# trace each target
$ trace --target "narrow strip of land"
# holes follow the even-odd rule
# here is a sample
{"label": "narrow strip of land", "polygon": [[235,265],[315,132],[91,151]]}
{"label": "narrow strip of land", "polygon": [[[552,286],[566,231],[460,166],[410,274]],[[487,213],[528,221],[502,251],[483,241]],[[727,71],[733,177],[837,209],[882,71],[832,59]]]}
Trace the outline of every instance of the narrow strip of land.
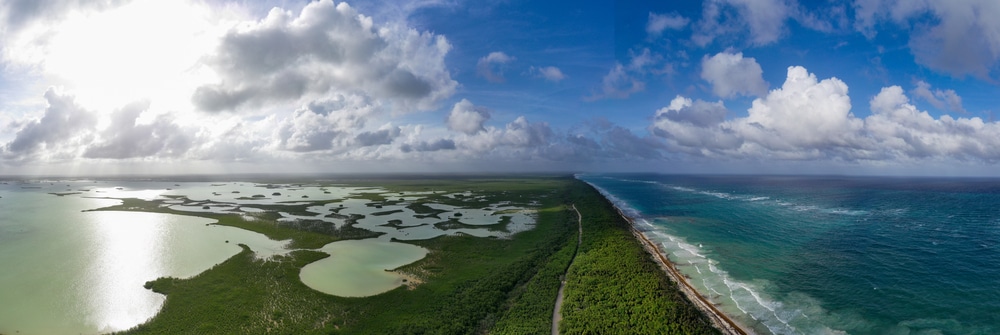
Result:
{"label": "narrow strip of land", "polygon": [[732,335],[742,335],[753,334],[752,332],[748,332],[739,324],[730,318],[722,312],[712,303],[698,292],[677,269],[673,262],[666,258],[660,248],[646,237],[642,232],[636,229],[634,220],[630,217],[624,214],[620,209],[616,208],[620,216],[630,223],[630,229],[635,237],[641,241],[644,247],[654,258],[659,263],[661,267],[678,285],[681,290],[695,306],[708,316],[712,323],[725,334]]}
{"label": "narrow strip of land", "polygon": [[564,290],[566,283],[566,277],[571,266],[582,243],[582,216],[573,203],[572,207],[578,217],[578,242],[570,261],[568,264],[559,288],[553,312],[552,330],[551,331],[552,335],[558,335],[559,333],[558,325],[562,318],[561,313],[561,307],[564,295]]}

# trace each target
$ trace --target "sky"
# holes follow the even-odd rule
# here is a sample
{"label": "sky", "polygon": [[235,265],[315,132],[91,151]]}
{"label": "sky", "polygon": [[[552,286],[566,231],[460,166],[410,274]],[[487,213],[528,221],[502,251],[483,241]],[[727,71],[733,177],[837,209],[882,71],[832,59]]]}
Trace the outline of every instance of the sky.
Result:
{"label": "sky", "polygon": [[0,175],[76,175],[253,173],[648,172],[673,173],[1000,176],[1000,25],[1000,1],[866,0],[840,1],[751,0],[668,1],[373,0],[337,1],[107,0],[3,0],[0,9]]}

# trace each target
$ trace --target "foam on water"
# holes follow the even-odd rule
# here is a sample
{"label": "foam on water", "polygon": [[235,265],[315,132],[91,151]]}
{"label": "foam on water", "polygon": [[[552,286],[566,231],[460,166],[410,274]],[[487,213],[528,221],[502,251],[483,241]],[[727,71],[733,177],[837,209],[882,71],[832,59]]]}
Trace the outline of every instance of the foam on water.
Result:
{"label": "foam on water", "polygon": [[[646,219],[638,216],[640,212],[621,199],[611,194],[599,186],[591,184],[625,214],[631,216],[641,231],[653,240],[659,242],[661,249],[665,252],[672,262],[681,262],[689,264],[694,269],[694,273],[685,273],[683,267],[679,267],[684,274],[692,278],[697,277],[701,280],[688,280],[694,284],[702,284],[694,286],[713,303],[725,306],[730,304],[734,306],[746,316],[764,326],[773,334],[796,334],[796,329],[778,315],[794,315],[795,312],[777,311],[782,305],[762,296],[752,285],[731,279],[725,271],[718,268],[713,260],[705,256],[699,247],[687,242],[682,238],[667,233]],[[709,192],[698,192],[705,193],[727,200],[732,198],[719,193]],[[708,272],[702,272],[699,265],[707,265]],[[683,192],[691,189],[682,189]]]}
{"label": "foam on water", "polygon": [[822,179],[797,178],[676,177],[622,178],[599,176],[581,176],[634,221],[638,229],[656,243],[697,290],[724,312],[762,334],[1000,334],[1000,279],[1000,249],[1000,222],[996,208],[1000,207],[1000,181],[992,181],[984,186],[973,181],[928,181],[853,179],[831,181]]}

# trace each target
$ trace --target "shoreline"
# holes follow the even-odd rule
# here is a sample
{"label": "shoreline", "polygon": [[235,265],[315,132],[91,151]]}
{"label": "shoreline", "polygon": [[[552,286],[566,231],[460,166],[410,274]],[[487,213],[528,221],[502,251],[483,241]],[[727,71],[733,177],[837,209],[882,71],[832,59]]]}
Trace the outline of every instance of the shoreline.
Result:
{"label": "shoreline", "polygon": [[711,323],[724,334],[731,335],[752,335],[756,333],[747,330],[748,328],[735,321],[716,307],[713,303],[699,293],[687,280],[681,272],[677,269],[675,264],[667,258],[658,245],[647,238],[647,236],[638,229],[636,227],[634,219],[625,214],[618,206],[613,203],[612,204],[619,215],[629,223],[629,229],[636,238],[640,241],[644,248],[654,259],[659,264],[661,268],[695,306],[698,309],[707,316]]}

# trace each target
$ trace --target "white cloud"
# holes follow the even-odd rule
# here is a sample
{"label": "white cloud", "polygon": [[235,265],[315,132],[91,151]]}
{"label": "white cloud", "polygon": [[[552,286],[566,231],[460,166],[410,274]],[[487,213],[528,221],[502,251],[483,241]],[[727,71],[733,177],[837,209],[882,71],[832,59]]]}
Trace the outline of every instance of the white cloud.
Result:
{"label": "white cloud", "polygon": [[355,135],[354,138],[355,145],[362,147],[389,145],[401,134],[401,128],[396,126],[386,125],[378,130],[361,132]]}
{"label": "white cloud", "polygon": [[962,99],[955,91],[950,89],[946,90],[939,90],[941,89],[932,90],[930,84],[921,80],[922,81],[917,81],[916,86],[910,93],[916,96],[923,99],[935,107],[941,110],[950,110],[954,112],[964,113],[966,112],[962,104]]}
{"label": "white cloud", "polygon": [[703,3],[703,10],[701,19],[693,25],[692,41],[699,46],[706,46],[720,39],[719,43],[743,43],[745,38],[749,45],[760,46],[775,43],[787,33],[786,23],[791,19],[806,28],[822,32],[831,32],[847,29],[848,21],[845,6],[836,2],[829,2],[822,8],[810,11],[803,7],[795,0],[708,0]]}
{"label": "white cloud", "polygon": [[616,63],[602,79],[601,91],[593,94],[585,98],[587,100],[595,100],[609,98],[623,99],[635,93],[645,90],[645,83],[626,71],[625,67],[620,63]]}
{"label": "white cloud", "polygon": [[453,139],[438,139],[431,141],[419,141],[412,144],[408,143],[400,145],[400,150],[405,153],[412,152],[429,152],[447,150],[456,150],[456,145]]}
{"label": "white cloud", "polygon": [[517,59],[502,52],[492,52],[489,54],[479,59],[477,63],[477,74],[491,82],[497,83],[501,83],[505,81],[503,73],[506,64],[507,64],[512,62]]}
{"label": "white cloud", "polygon": [[654,37],[659,36],[667,29],[676,30],[683,29],[690,21],[688,18],[684,17],[677,13],[661,14],[650,12],[646,27],[647,34]]}
{"label": "white cloud", "polygon": [[936,119],[924,111],[919,111],[911,104],[899,86],[891,86],[883,89],[870,103],[873,115],[865,119],[865,128],[873,137],[879,140],[879,147],[891,157],[918,158],[952,158],[962,160],[978,160],[994,163],[1000,160],[1000,122],[985,122],[977,117],[956,119],[946,115]]}
{"label": "white cloud", "polygon": [[693,156],[757,160],[796,160],[890,162],[969,160],[990,163],[1000,161],[1000,122],[986,122],[979,118],[956,118],[946,115],[936,119],[927,113],[916,109],[898,86],[886,87],[870,101],[871,116],[859,118],[852,113],[847,84],[835,78],[820,80],[800,67],[790,67],[785,83],[765,96],[754,100],[747,116],[720,121],[718,116],[723,104],[695,101],[679,96],[668,106],[657,112],[649,131],[666,141],[668,150]]}
{"label": "white cloud", "polygon": [[[749,110],[744,130],[760,137],[756,139],[766,147],[773,150],[780,150],[786,147],[811,148],[818,149],[850,145],[851,136],[861,123],[850,113],[851,105],[847,85],[835,77],[818,81],[814,74],[808,73],[806,69],[801,67],[790,67],[785,82],[781,88],[772,91],[765,97],[755,100]],[[770,134],[759,132],[758,125],[767,130],[781,135],[779,139],[772,138]]]}
{"label": "white cloud", "polygon": [[1000,2],[991,0],[941,1],[920,0],[916,1],[886,0],[859,0],[854,3],[855,13],[855,28],[870,38],[874,38],[877,33],[875,27],[884,22],[890,22],[910,31],[909,47],[915,58],[916,62],[931,69],[959,77],[970,75],[980,78],[990,78],[1000,63],[1000,21],[993,19],[1000,16]]}
{"label": "white cloud", "polygon": [[701,78],[712,84],[714,94],[720,97],[727,98],[739,95],[752,95],[761,96],[767,92],[768,85],[762,78],[763,71],[755,59],[750,57],[744,58],[742,53],[721,52],[711,57],[705,56],[702,60]]}
{"label": "white cloud", "polygon": [[655,114],[655,119],[666,118],[677,123],[686,123],[700,127],[708,127],[717,125],[725,120],[728,110],[721,101],[713,103],[700,100],[695,101],[678,95],[676,98],[672,100],[670,105],[659,110]]}
{"label": "white cloud", "polygon": [[44,112],[40,117],[23,122],[18,126],[14,139],[3,146],[3,153],[6,158],[20,160],[42,158],[51,158],[55,156],[70,156],[76,153],[76,146],[82,143],[89,142],[87,136],[82,133],[91,129],[97,124],[97,119],[94,114],[76,103],[74,97],[58,93],[50,88],[44,95],[48,105]]}
{"label": "white cloud", "polygon": [[275,149],[299,152],[330,151],[342,151],[350,148],[357,144],[364,144],[368,142],[354,140],[365,126],[367,121],[379,112],[380,108],[378,103],[360,95],[340,95],[329,99],[312,102],[295,111],[292,115],[285,118],[276,118],[267,121],[275,123],[273,136]]}
{"label": "white cloud", "polygon": [[15,138],[2,147],[2,157],[17,161],[48,160],[69,160],[78,158],[119,159],[154,157],[170,158],[184,155],[191,146],[194,132],[190,129],[181,129],[169,115],[160,115],[144,122],[141,116],[149,109],[148,100],[129,104],[110,114],[111,120],[103,120],[101,112],[85,109],[76,102],[73,96],[61,94],[51,89],[45,95],[48,106],[41,117],[31,118],[18,126]]}
{"label": "white cloud", "polygon": [[447,125],[449,129],[471,135],[486,129],[482,126],[490,117],[489,110],[484,107],[474,105],[466,99],[463,99],[454,105],[447,119]]}
{"label": "white cloud", "polygon": [[451,95],[457,85],[444,65],[444,58],[451,47],[444,37],[398,25],[376,25],[371,18],[359,13],[347,4],[325,0],[307,4],[297,16],[288,11],[273,9],[267,17],[257,22],[245,23],[227,33],[210,61],[210,67],[220,75],[219,83],[198,86],[192,97],[196,106],[205,111],[235,110],[245,106],[260,106],[275,102],[302,102],[340,94],[362,94],[380,100],[393,111],[401,112],[432,109],[438,101]]}
{"label": "white cloud", "polygon": [[643,48],[641,52],[636,53],[635,50],[629,50],[630,58],[627,68],[628,70],[639,73],[644,73],[648,67],[656,64],[661,60],[660,56],[651,52],[649,48]]}
{"label": "white cloud", "polygon": [[[743,34],[746,30],[752,45],[766,45],[777,41],[783,35],[785,22],[794,11],[785,1],[779,0],[708,0],[703,5],[703,16],[696,27],[696,31],[691,39],[698,45],[705,46],[720,36]],[[739,15],[728,15],[727,10],[735,10]]]}
{"label": "white cloud", "polygon": [[591,101],[608,98],[619,99],[624,99],[635,93],[645,90],[645,82],[641,79],[652,71],[648,69],[657,64],[662,60],[660,56],[651,52],[648,48],[644,48],[641,52],[629,51],[630,59],[627,65],[617,62],[613,65],[609,71],[602,79],[600,92],[595,92],[583,99]]}
{"label": "white cloud", "polygon": [[543,145],[548,143],[548,139],[552,136],[553,132],[547,123],[531,123],[525,117],[521,116],[506,125],[504,129],[500,129],[493,127],[488,127],[484,131],[476,133],[471,136],[460,138],[459,145],[461,147],[480,152],[492,151],[503,147],[526,148],[531,148]]}
{"label": "white cloud", "polygon": [[548,81],[554,82],[558,82],[566,78],[566,77],[560,69],[554,66],[548,66],[544,67],[531,67],[528,72],[534,73],[544,79]]}
{"label": "white cloud", "polygon": [[183,129],[168,115],[159,115],[150,123],[139,123],[140,116],[149,109],[149,101],[142,101],[127,105],[113,114],[110,125],[100,133],[99,139],[90,144],[81,155],[86,158],[103,158],[118,159],[152,157],[179,157],[185,154],[192,145],[193,139],[193,131]]}

